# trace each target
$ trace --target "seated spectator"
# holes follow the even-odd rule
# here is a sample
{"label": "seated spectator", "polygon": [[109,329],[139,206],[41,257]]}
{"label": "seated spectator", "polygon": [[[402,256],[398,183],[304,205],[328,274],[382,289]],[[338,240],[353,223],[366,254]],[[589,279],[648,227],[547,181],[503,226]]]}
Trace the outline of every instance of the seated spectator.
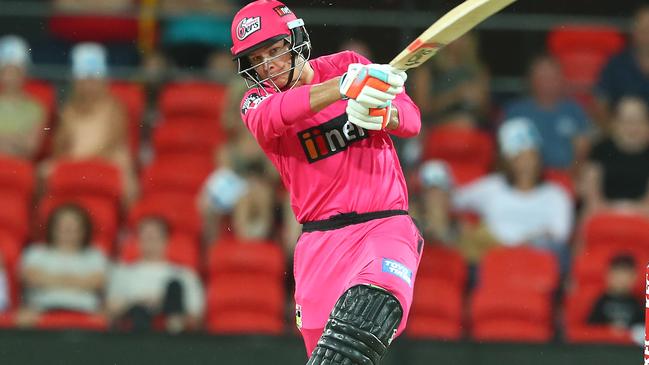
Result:
{"label": "seated spectator", "polygon": [[564,95],[564,82],[561,67],[555,58],[545,55],[535,58],[531,64],[528,77],[530,95],[516,101],[507,107],[505,113],[505,119],[520,117],[528,118],[540,133],[543,143],[541,147],[541,154],[545,167],[566,170],[581,166],[580,162],[586,158],[588,146],[588,136],[590,123],[585,113],[577,103]]}
{"label": "seated spectator", "polygon": [[610,263],[606,277],[606,290],[596,302],[588,318],[589,323],[595,325],[603,325],[610,326],[617,330],[630,332],[634,327],[638,327],[642,330],[644,326],[644,307],[637,297],[633,295],[634,286],[637,281],[638,272],[634,258],[629,255],[620,255],[613,258]]}
{"label": "seated spectator", "polygon": [[606,131],[615,106],[621,98],[627,95],[636,95],[649,104],[649,5],[643,4],[635,13],[631,29],[631,35],[629,45],[626,49],[611,58],[602,70],[595,88],[597,114],[596,118],[599,125]]}
{"label": "seated spectator", "polygon": [[154,317],[164,315],[166,331],[176,333],[197,326],[203,316],[204,308],[204,294],[200,280],[192,270],[170,263],[166,257],[166,250],[169,239],[169,227],[163,219],[154,217],[142,219],[138,226],[137,236],[141,255],[138,261],[130,264],[117,266],[111,274],[107,294],[107,307],[109,315],[119,327],[126,327],[138,332],[152,329]]}
{"label": "seated spectator", "polygon": [[[128,200],[132,201],[136,193],[137,185],[132,158],[128,147],[127,128],[127,116],[124,107],[111,95],[106,78],[107,74],[106,56],[104,48],[100,44],[84,43],[76,46],[72,53],[73,66],[72,71],[74,78],[72,94],[68,101],[63,105],[60,123],[55,133],[53,159],[84,159],[101,158],[112,162],[122,170]],[[46,174],[51,167],[51,161],[45,166]]]}
{"label": "seated spectator", "polygon": [[518,118],[506,121],[499,130],[498,139],[503,158],[503,171],[489,175],[457,190],[453,196],[454,207],[461,211],[471,211],[479,214],[482,223],[473,232],[464,234],[460,242],[468,260],[477,263],[486,251],[495,245],[514,246],[526,244],[556,252],[565,266],[567,262],[567,245],[573,221],[573,212],[572,201],[566,192],[558,186],[543,180],[543,167],[540,155],[540,138],[532,123],[528,119]]}
{"label": "seated spectator", "polygon": [[474,33],[470,33],[448,45],[427,64],[416,69],[411,80],[413,99],[420,108],[423,122],[430,122],[451,109],[461,109],[475,115],[479,122],[485,122],[490,112],[489,77],[486,69],[479,58],[478,51],[478,41]]}
{"label": "seated spectator", "polygon": [[0,254],[0,312],[6,311],[9,307],[10,301],[10,296],[8,282],[7,274],[6,274],[4,266],[2,262],[2,257]]}
{"label": "seated spectator", "polygon": [[62,310],[95,313],[99,313],[102,309],[100,295],[104,288],[108,261],[102,252],[92,247],[92,225],[89,215],[80,207],[71,204],[61,206],[52,211],[47,221],[45,243],[32,245],[24,251],[21,264],[20,274],[24,287],[24,305],[17,319],[20,325],[28,326],[34,324],[40,313],[52,310]]}
{"label": "seated spectator", "polygon": [[583,179],[584,199],[586,211],[592,213],[602,209],[617,208],[622,208],[635,210],[649,214],[649,108],[643,100],[635,97],[624,97],[619,101],[611,126],[611,136],[595,145],[591,151]]}
{"label": "seated spectator", "polygon": [[458,231],[458,227],[452,215],[451,206],[451,191],[453,188],[453,180],[451,171],[445,162],[437,160],[426,161],[421,167],[419,177],[423,190],[421,198],[418,200],[421,211],[420,221],[426,242],[439,242],[447,244],[452,244],[456,243]]}
{"label": "seated spectator", "polygon": [[46,116],[43,106],[36,100],[26,93],[23,89],[26,77],[26,69],[30,61],[28,47],[24,40],[15,36],[0,37],[0,153],[30,160],[34,159],[38,151],[43,134],[42,132],[46,121]]}

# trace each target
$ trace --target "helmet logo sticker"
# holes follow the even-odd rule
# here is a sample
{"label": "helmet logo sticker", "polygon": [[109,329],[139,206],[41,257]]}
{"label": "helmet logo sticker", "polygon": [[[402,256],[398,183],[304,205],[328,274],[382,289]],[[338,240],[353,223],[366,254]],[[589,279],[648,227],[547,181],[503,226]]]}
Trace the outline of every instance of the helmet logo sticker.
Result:
{"label": "helmet logo sticker", "polygon": [[285,16],[293,13],[291,11],[287,6],[284,5],[281,5],[274,8],[272,9],[280,16]]}
{"label": "helmet logo sticker", "polygon": [[236,28],[237,38],[242,41],[243,40],[255,32],[261,29],[261,19],[258,15],[257,17],[247,18],[244,17],[239,23]]}

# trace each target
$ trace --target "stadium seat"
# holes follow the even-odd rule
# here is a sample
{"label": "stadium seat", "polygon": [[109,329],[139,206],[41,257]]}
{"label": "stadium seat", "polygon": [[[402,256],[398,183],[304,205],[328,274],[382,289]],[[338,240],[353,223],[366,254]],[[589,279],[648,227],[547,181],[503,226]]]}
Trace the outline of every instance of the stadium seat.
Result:
{"label": "stadium seat", "polygon": [[19,281],[17,277],[17,270],[20,258],[21,248],[21,242],[17,241],[12,235],[0,229],[0,267],[4,267],[9,287],[10,299],[10,308],[16,308],[19,303]]}
{"label": "stadium seat", "polygon": [[30,214],[28,207],[31,205],[31,201],[26,201],[18,195],[7,192],[0,191],[0,228],[5,234],[10,235],[13,240],[21,244],[24,243],[27,238],[29,230]]}
{"label": "stadium seat", "polygon": [[0,192],[9,193],[22,199],[26,202],[31,201],[35,182],[34,167],[30,162],[20,159],[5,155],[0,155]]}
{"label": "stadium seat", "polygon": [[74,197],[70,198],[66,197],[47,196],[40,201],[38,211],[40,234],[44,237],[47,220],[51,212],[57,207],[62,205],[71,203],[76,204],[84,208],[89,213],[93,227],[93,244],[98,248],[108,255],[112,254],[119,223],[119,213],[115,208],[114,204],[101,198],[83,197]]}
{"label": "stadium seat", "polygon": [[128,132],[129,146],[133,155],[136,156],[139,150],[140,133],[143,123],[144,115],[146,104],[146,98],[142,86],[136,83],[120,81],[111,81],[110,86],[111,93],[123,103],[128,115]]}
{"label": "stadium seat", "polygon": [[220,273],[215,276],[211,277],[208,290],[207,330],[212,333],[229,334],[281,334],[284,330],[284,317],[285,301],[284,284],[282,280],[260,274]]}
{"label": "stadium seat", "polygon": [[131,228],[134,228],[141,219],[152,216],[156,217],[160,217],[166,220],[170,227],[172,235],[181,234],[188,236],[193,240],[199,238],[202,223],[196,205],[195,199],[191,196],[180,194],[163,194],[159,195],[151,195],[136,202],[131,208],[129,213],[128,222]]}
{"label": "stadium seat", "polygon": [[547,181],[557,184],[561,187],[574,199],[576,194],[574,183],[571,176],[569,172],[563,170],[557,169],[546,169],[544,172],[544,176]]}
{"label": "stadium seat", "polygon": [[486,341],[547,342],[553,337],[552,304],[553,293],[557,289],[559,281],[559,271],[557,261],[553,254],[526,247],[498,248],[487,253],[481,264],[478,285],[471,298],[470,312],[471,322],[471,337],[476,340]]}
{"label": "stadium seat", "polygon": [[591,312],[596,301],[602,293],[602,288],[594,287],[581,287],[569,293],[564,302],[564,321],[566,342],[574,344],[598,343],[607,344],[622,344],[631,345],[633,341],[627,332],[615,330],[609,326],[595,325],[588,324],[587,320]]}
{"label": "stadium seat", "polygon": [[138,20],[134,18],[110,15],[89,15],[91,14],[77,15],[59,14],[51,17],[49,21],[49,28],[51,33],[58,38],[73,43],[90,41],[93,42],[132,42],[138,38]]}
{"label": "stadium seat", "polygon": [[195,117],[219,120],[227,97],[227,87],[219,84],[199,82],[184,82],[168,84],[162,91],[159,100],[159,106],[164,118],[181,117]]}
{"label": "stadium seat", "polygon": [[649,218],[639,214],[628,212],[608,211],[594,214],[586,219],[581,228],[581,238],[586,249],[597,246],[615,246],[621,248],[644,248],[649,249]]}
{"label": "stadium seat", "polygon": [[219,143],[220,136],[213,133],[215,129],[210,127],[198,128],[194,128],[178,123],[161,123],[154,132],[153,139],[154,152],[157,159],[163,159],[172,158],[176,156],[185,156],[189,159],[193,160],[198,159],[210,161],[214,160],[214,154]]}
{"label": "stadium seat", "polygon": [[[199,250],[198,243],[196,240],[181,234],[177,234],[170,237],[166,254],[168,259],[173,263],[187,267],[197,271],[200,269]],[[130,263],[136,261],[140,256],[140,252],[137,239],[134,236],[122,243],[120,255],[120,260],[125,263]]]}
{"label": "stadium seat", "polygon": [[279,245],[267,240],[254,241],[232,240],[228,242],[218,241],[212,244],[208,254],[208,268],[210,276],[217,275],[221,273],[256,273],[265,276],[279,279],[284,276],[285,269],[285,262],[284,253]]}
{"label": "stadium seat", "polygon": [[140,180],[141,195],[147,197],[156,194],[184,194],[190,196],[194,196],[199,192],[205,181],[214,168],[210,157],[210,161],[203,161],[192,159],[174,159],[157,160],[152,164],[143,170]]}
{"label": "stadium seat", "polygon": [[462,338],[463,300],[464,287],[456,285],[454,281],[428,276],[421,276],[418,272],[412,306],[410,311],[409,320],[406,332],[409,337],[418,338],[450,340],[458,340]]}
{"label": "stadium seat", "polygon": [[85,196],[100,197],[111,200],[117,203],[122,196],[123,192],[123,186],[121,172],[114,164],[98,159],[91,160],[71,161],[61,161],[56,164],[51,175],[48,177],[47,186],[48,193],[59,197],[76,197]]}
{"label": "stadium seat", "polygon": [[454,286],[463,290],[465,288],[467,277],[467,266],[465,260],[457,250],[438,244],[424,246],[419,268],[417,274],[417,278],[430,278],[444,281]]}
{"label": "stadium seat", "polygon": [[455,182],[460,185],[468,183],[488,173],[494,160],[495,148],[490,136],[484,132],[469,128],[448,126],[433,128],[425,138],[425,145],[423,153],[424,160],[433,159],[440,159],[446,161],[449,165],[454,176]]}

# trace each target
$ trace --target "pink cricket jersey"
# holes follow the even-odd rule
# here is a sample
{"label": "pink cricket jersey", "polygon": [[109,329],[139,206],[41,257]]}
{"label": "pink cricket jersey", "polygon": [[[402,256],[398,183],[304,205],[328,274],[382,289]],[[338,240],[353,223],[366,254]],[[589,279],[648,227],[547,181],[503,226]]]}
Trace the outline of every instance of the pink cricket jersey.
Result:
{"label": "pink cricket jersey", "polygon": [[[406,184],[392,140],[386,131],[368,131],[348,122],[345,111],[347,102],[340,100],[317,113],[310,111],[310,84],[283,92],[262,96],[257,89],[251,89],[244,96],[241,106],[242,119],[279,172],[283,182],[291,197],[291,204],[297,220],[301,223],[328,218],[336,214],[354,212],[361,213],[395,209],[408,210],[408,204]],[[370,63],[367,59],[353,52],[346,51],[309,60],[314,72],[313,85],[344,74],[351,63]],[[400,122],[398,129],[388,132],[400,137],[411,137],[417,135],[421,125],[419,109],[404,92],[393,101],[393,105],[398,111]]]}

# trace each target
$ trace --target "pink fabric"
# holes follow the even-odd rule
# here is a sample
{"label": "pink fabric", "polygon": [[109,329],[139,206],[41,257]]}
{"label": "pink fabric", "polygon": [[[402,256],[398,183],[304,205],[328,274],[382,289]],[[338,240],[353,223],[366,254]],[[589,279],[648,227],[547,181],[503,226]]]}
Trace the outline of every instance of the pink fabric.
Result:
{"label": "pink fabric", "polygon": [[[279,172],[286,188],[290,192],[292,207],[299,222],[325,219],[340,213],[356,212],[360,213],[394,209],[408,210],[407,188],[395,149],[389,135],[384,131],[367,131],[348,123],[345,112],[346,102],[341,100],[314,114],[310,109],[309,95],[311,84],[287,91],[266,96],[254,88],[246,93],[241,104],[242,119]],[[353,52],[346,51],[309,61],[315,72],[312,84],[317,84],[343,74],[350,63],[370,63],[367,59]],[[390,133],[402,137],[411,137],[417,135],[421,126],[419,110],[405,92],[395,99],[394,104],[400,115],[400,127]]]}
{"label": "pink fabric", "polygon": [[[322,332],[330,313],[339,297],[349,288],[361,284],[370,284],[379,286],[389,291],[397,297],[404,311],[404,317],[398,329],[397,335],[401,333],[405,327],[412,301],[413,289],[423,246],[423,240],[409,215],[401,215],[348,226],[336,230],[309,232],[301,235],[295,250],[294,272],[296,280],[295,300],[301,311],[301,329],[308,355],[312,352]],[[412,275],[397,275],[384,265],[386,260],[406,268]]]}

